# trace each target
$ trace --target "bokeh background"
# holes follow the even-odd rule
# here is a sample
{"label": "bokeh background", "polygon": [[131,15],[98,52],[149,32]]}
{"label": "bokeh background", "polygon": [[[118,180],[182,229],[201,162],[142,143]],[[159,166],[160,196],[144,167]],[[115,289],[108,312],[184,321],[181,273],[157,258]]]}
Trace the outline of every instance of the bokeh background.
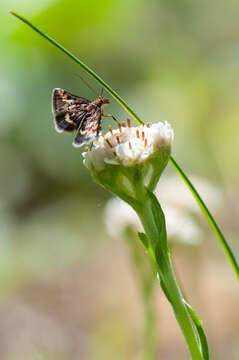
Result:
{"label": "bokeh background", "polygon": [[[239,5],[238,1],[140,0],[87,0],[42,0],[38,2],[27,0],[2,0],[0,6],[0,32],[1,44],[0,67],[0,138],[0,324],[0,356],[2,360],[28,359],[65,360],[138,359],[142,349],[142,307],[137,280],[137,270],[131,265],[126,244],[119,235],[113,239],[109,236],[104,225],[104,207],[111,195],[92,182],[89,172],[82,165],[81,150],[73,148],[71,135],[58,135],[54,129],[51,108],[51,92],[54,87],[61,87],[79,95],[92,99],[96,97],[75,74],[81,74],[100,93],[99,85],[87,77],[76,64],[30,29],[8,14],[8,9],[13,9],[32,20],[36,25],[56,39],[101,75],[135,110],[146,121],[169,120],[175,131],[173,155],[187,173],[197,175],[212,182],[220,189],[220,205],[213,211],[238,259],[239,255],[238,233],[239,229],[238,181],[239,105],[238,99],[239,81]],[[239,360],[239,290],[237,281],[217,241],[201,215],[202,241],[198,247],[179,245],[173,247],[173,259],[188,299],[204,321],[213,360]],[[182,360],[188,357],[183,338],[171,310],[157,284],[155,294],[158,329],[158,360]],[[107,110],[122,121],[128,116],[112,98]],[[169,165],[165,173],[174,173]],[[109,124],[110,120],[104,120],[104,129]]]}

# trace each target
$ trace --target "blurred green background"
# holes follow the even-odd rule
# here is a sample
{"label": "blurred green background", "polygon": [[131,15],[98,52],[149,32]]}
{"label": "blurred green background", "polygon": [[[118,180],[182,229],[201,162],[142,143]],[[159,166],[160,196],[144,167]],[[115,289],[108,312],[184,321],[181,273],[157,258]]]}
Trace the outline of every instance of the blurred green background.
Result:
{"label": "blurred green background", "polygon": [[[97,83],[87,77],[76,64],[30,29],[8,14],[10,8],[29,19],[91,67],[129,103],[145,122],[168,120],[175,129],[174,156],[186,172],[199,175],[215,182],[223,193],[222,206],[216,217],[239,259],[238,216],[239,106],[238,98],[239,82],[239,1],[139,0],[102,1],[44,0],[37,2],[26,0],[2,0],[0,6],[0,31],[1,45],[0,68],[0,106],[1,110],[0,133],[0,159],[1,165],[0,188],[0,357],[4,360],[27,359],[82,360],[136,359],[141,350],[142,312],[136,281],[127,254],[127,248],[121,239],[111,240],[104,229],[103,214],[105,204],[110,195],[91,181],[89,172],[82,165],[81,150],[73,148],[71,135],[60,135],[55,132],[51,110],[52,88],[59,87],[90,99],[96,98],[75,74],[80,74],[100,93],[100,88]],[[198,251],[180,247],[175,249],[175,261],[189,299],[204,321],[212,353],[212,360],[239,360],[239,318],[238,309],[239,293],[237,281],[214,236],[205,222],[205,241]],[[170,308],[157,287],[155,303],[158,313],[158,360],[183,360],[187,356],[186,347]],[[104,110],[122,121],[128,116],[112,98],[111,104]],[[104,120],[104,129],[112,120]],[[173,172],[169,165],[167,172]]]}

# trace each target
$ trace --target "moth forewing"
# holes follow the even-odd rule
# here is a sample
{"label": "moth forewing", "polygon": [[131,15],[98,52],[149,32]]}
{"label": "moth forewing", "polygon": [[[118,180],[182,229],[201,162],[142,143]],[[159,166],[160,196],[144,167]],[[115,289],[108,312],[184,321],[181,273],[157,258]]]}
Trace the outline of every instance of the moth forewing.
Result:
{"label": "moth forewing", "polygon": [[101,129],[102,108],[104,104],[108,104],[110,101],[101,97],[92,102],[89,100],[72,94],[60,88],[56,88],[53,90],[52,101],[52,105],[55,127],[58,132],[70,132],[77,131],[73,144],[74,146],[79,147],[89,143],[99,136]]}

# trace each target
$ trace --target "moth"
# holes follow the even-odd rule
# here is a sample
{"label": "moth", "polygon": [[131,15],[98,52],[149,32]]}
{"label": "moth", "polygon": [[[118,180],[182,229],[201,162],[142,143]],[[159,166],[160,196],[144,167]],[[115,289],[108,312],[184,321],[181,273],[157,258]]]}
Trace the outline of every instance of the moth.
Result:
{"label": "moth", "polygon": [[67,91],[60,88],[54,88],[52,98],[53,106],[53,111],[55,127],[58,132],[76,132],[76,134],[73,142],[73,146],[79,147],[92,142],[98,137],[101,131],[101,122],[102,116],[111,117],[116,120],[112,115],[103,115],[103,105],[109,104],[109,100],[99,96],[95,101],[91,101],[82,97],[74,95]]}

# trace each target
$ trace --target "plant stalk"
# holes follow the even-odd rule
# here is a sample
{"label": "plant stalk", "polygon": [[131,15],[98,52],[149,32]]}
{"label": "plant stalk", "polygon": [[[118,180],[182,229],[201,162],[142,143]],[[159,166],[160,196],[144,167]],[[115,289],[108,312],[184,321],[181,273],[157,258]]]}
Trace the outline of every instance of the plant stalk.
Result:
{"label": "plant stalk", "polygon": [[[161,222],[160,227],[158,221],[158,216],[155,216],[155,212],[153,209],[152,203],[150,199],[145,199],[143,206],[137,211],[154,254],[158,268],[158,272],[160,279],[161,286],[165,294],[172,306],[177,320],[180,326],[188,346],[189,351],[191,355],[191,360],[203,360],[203,359],[191,319],[187,309],[180,290],[177,284],[175,276],[173,271],[166,239],[163,238],[166,234],[165,222]],[[158,203],[157,211],[162,208]],[[164,218],[163,213],[161,209],[161,218]]]}

